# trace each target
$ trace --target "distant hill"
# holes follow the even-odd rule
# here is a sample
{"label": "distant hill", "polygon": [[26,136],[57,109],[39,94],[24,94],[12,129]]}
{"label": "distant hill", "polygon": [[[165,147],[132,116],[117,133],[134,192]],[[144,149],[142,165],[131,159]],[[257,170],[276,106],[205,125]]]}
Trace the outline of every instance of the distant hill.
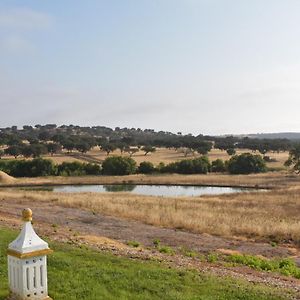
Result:
{"label": "distant hill", "polygon": [[283,139],[296,140],[300,140],[300,132],[284,132],[280,133],[266,133],[252,134],[244,135],[242,136],[247,136],[250,138],[267,139]]}

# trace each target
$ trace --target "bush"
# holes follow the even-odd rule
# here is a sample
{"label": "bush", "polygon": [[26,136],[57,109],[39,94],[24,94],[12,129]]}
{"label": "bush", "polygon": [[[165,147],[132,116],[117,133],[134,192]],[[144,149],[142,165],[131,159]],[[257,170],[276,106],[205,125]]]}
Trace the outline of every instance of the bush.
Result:
{"label": "bush", "polygon": [[299,279],[300,277],[300,269],[293,260],[288,258],[278,259],[272,259],[268,260],[268,259],[256,256],[249,255],[235,254],[231,254],[227,259],[227,260],[236,264],[240,264],[248,266],[255,269],[267,271],[277,272],[287,276],[292,276]]}
{"label": "bush", "polygon": [[138,168],[138,173],[145,174],[150,174],[154,172],[155,170],[155,169],[154,165],[150,162],[141,162]]}
{"label": "bush", "polygon": [[211,166],[211,171],[214,172],[224,172],[226,171],[226,167],[224,161],[220,159],[219,159],[212,161]]}
{"label": "bush", "polygon": [[27,160],[13,160],[1,163],[0,164],[0,170],[1,170],[7,173],[12,176],[17,177],[32,177],[47,176],[56,175],[56,171],[57,169],[53,162],[51,160],[43,159],[37,158],[39,159]]}
{"label": "bush", "polygon": [[38,158],[31,160],[20,160],[0,161],[0,170],[5,172],[12,176],[17,177],[28,177],[51,176],[59,175],[62,176],[91,175],[97,175],[101,174],[101,169],[99,165],[93,164],[88,164],[77,162],[73,162],[71,163],[65,162],[59,165],[55,165],[52,160]]}
{"label": "bush", "polygon": [[84,168],[87,175],[101,175],[101,166],[97,164],[94,164],[88,163],[84,165]]}
{"label": "bush", "polygon": [[160,168],[160,171],[164,173],[169,173],[190,174],[205,174],[209,172],[211,167],[208,159],[206,156],[202,156],[202,157],[194,159],[190,159],[182,160],[178,162],[174,162]]}
{"label": "bush", "polygon": [[58,170],[57,175],[62,176],[73,176],[92,175],[100,175],[101,173],[101,168],[100,166],[96,164],[92,164],[88,163],[88,164],[77,162],[63,162],[62,164],[58,165]]}
{"label": "bush", "polygon": [[242,154],[233,156],[228,162],[228,169],[229,173],[234,174],[243,174],[258,173],[265,172],[266,170],[266,164],[262,157],[259,155],[253,155],[249,153],[244,153]]}
{"label": "bush", "polygon": [[133,159],[129,157],[113,156],[114,157],[109,157],[104,160],[102,166],[102,173],[105,175],[125,175],[134,174],[136,171],[136,163]]}
{"label": "bush", "polygon": [[140,246],[140,243],[136,241],[128,241],[127,244],[129,246],[136,248]]}

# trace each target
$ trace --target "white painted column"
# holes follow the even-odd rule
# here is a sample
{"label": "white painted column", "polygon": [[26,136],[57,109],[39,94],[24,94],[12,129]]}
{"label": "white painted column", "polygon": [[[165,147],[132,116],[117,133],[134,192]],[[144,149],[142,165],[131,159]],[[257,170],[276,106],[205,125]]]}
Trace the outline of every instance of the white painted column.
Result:
{"label": "white painted column", "polygon": [[52,299],[48,296],[47,275],[47,255],[52,252],[47,243],[40,238],[35,232],[31,225],[32,217],[32,212],[30,209],[26,209],[22,212],[24,224],[22,230],[17,239],[10,244],[8,250],[8,275],[10,291],[10,299],[24,300],[27,299],[41,300]]}

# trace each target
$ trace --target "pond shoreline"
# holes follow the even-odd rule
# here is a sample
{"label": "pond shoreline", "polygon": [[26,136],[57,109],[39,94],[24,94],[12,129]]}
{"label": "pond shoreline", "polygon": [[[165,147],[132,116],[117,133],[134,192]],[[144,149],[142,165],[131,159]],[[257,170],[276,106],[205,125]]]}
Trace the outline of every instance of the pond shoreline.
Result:
{"label": "pond shoreline", "polygon": [[170,187],[175,186],[198,187],[203,187],[236,188],[246,189],[261,190],[273,190],[275,187],[259,185],[261,186],[247,185],[231,185],[209,184],[203,184],[181,183],[149,183],[141,182],[137,183],[133,182],[122,182],[108,183],[104,183],[98,182],[100,183],[54,183],[36,184],[32,183],[28,184],[18,184],[0,185],[0,189],[10,188],[41,187],[49,187],[72,186],[85,186],[108,185],[114,185],[118,186],[118,185],[147,186],[168,186]]}
{"label": "pond shoreline", "polygon": [[188,175],[169,174],[161,175],[136,175],[114,176],[96,176],[50,177],[24,178],[15,178],[10,182],[0,182],[0,188],[29,187],[33,186],[38,187],[66,186],[67,185],[118,185],[122,184],[133,185],[152,185],[181,186],[218,187],[261,189],[266,189],[271,190],[299,184],[299,177],[286,173],[274,172],[260,174],[240,175],[210,174],[204,175],[200,174]]}

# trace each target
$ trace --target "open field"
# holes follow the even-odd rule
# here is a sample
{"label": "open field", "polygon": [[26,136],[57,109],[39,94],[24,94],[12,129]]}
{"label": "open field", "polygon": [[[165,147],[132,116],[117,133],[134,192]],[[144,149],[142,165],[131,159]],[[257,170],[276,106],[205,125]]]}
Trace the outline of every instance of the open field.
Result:
{"label": "open field", "polygon": [[198,233],[205,233],[228,237],[241,237],[272,241],[291,241],[296,244],[300,242],[300,204],[299,197],[300,187],[271,191],[233,194],[228,195],[176,198],[143,196],[125,193],[106,193],[102,194],[92,193],[81,193],[67,194],[42,191],[0,190],[2,201],[7,198],[28,199],[32,201],[55,202],[64,207],[74,207],[91,210],[100,213],[139,221],[157,226],[181,229]]}
{"label": "open field", "polygon": [[[173,162],[189,158],[199,157],[199,154],[189,154],[186,158],[180,150],[169,149],[165,148],[157,148],[156,152],[145,155],[143,151],[140,151],[134,154],[133,154],[132,158],[139,164],[140,162],[147,161],[152,162],[155,166],[162,162],[166,164]],[[76,151],[69,153],[65,151],[59,154],[52,155],[46,155],[42,157],[45,158],[50,159],[59,164],[65,161],[68,162],[77,161],[86,162],[90,160],[90,158],[94,159],[100,162],[104,160],[108,155],[104,152],[99,150],[99,147],[94,147],[90,152],[89,150],[86,154],[82,154]],[[274,152],[267,152],[266,155],[276,160],[275,162],[270,162],[266,165],[271,168],[284,168],[284,163],[288,157],[288,152],[272,153]],[[224,151],[217,149],[212,149],[208,154],[209,159],[212,161],[218,159],[227,160],[231,157]],[[120,150],[118,149],[113,152],[109,155],[119,155],[128,156],[128,153],[121,154]],[[237,154],[243,154],[241,153],[251,152],[251,150],[241,150],[237,149]],[[7,156],[2,159],[14,159],[13,157]],[[21,157],[17,158],[21,160]]]}
{"label": "open field", "polygon": [[[144,155],[144,151],[140,151],[134,154],[132,157],[138,164],[143,161],[147,161],[151,162],[155,165],[157,165],[161,162],[167,164],[172,162],[181,160],[187,158],[195,157],[199,157],[201,155],[197,154],[193,155],[191,154],[186,157],[184,155],[180,150],[169,149],[163,148],[157,148],[155,152],[150,154]],[[276,162],[268,163],[268,166],[276,168],[279,167],[283,167],[284,162],[288,159],[288,152],[283,152],[277,153],[269,152],[265,154],[277,160]],[[231,157],[225,152],[227,151],[222,151],[218,149],[212,149],[208,154],[210,161],[218,159],[227,160]],[[97,147],[86,153],[100,160],[104,160],[107,156],[104,152],[99,150]],[[243,154],[241,153],[251,152],[251,150],[241,150],[237,149],[237,154]],[[121,155],[121,153],[118,149],[109,155]],[[125,153],[124,155],[129,155]]]}
{"label": "open field", "polygon": [[[21,226],[20,213],[21,209],[30,206],[34,212],[34,226],[39,234],[53,240],[83,247],[87,246],[101,251],[105,250],[122,257],[133,258],[144,261],[154,260],[165,263],[173,268],[190,269],[223,277],[231,277],[237,280],[242,279],[252,283],[262,283],[269,286],[293,290],[297,295],[292,299],[300,299],[299,279],[287,277],[287,270],[284,277],[276,273],[246,268],[252,260],[251,266],[258,266],[252,263],[267,257],[263,260],[272,259],[278,257],[284,259],[288,257],[300,257],[295,248],[290,246],[282,245],[275,246],[271,244],[238,239],[227,239],[206,234],[196,234],[183,231],[163,228],[144,224],[140,222],[105,215],[92,211],[61,206],[55,201],[34,201],[30,197],[26,198],[4,197],[0,205],[0,227],[3,226],[15,229]],[[235,265],[227,259],[236,259],[238,253],[250,255],[247,262],[243,262],[245,266]],[[160,240],[160,246],[156,247],[154,242]],[[299,278],[299,269],[294,269]],[[136,248],[132,244],[141,245]],[[269,265],[266,260],[264,266]]]}
{"label": "open field", "polygon": [[[49,293],[55,300],[78,299],[92,300],[103,299],[152,299],[224,299],[265,300],[294,299],[294,293],[288,290],[271,288],[258,284],[254,285],[242,280],[223,278],[197,272],[171,268],[155,262],[141,262],[94,251],[87,248],[81,249],[66,244],[50,242],[55,251],[49,258]],[[0,262],[6,271],[6,258],[5,251],[8,243],[16,237],[16,232],[0,228]],[[0,299],[4,300],[8,294],[7,279],[5,272],[0,272]]]}
{"label": "open field", "polygon": [[150,184],[159,184],[172,185],[176,184],[181,185],[199,185],[245,187],[278,188],[288,186],[299,185],[299,176],[291,173],[283,172],[269,172],[267,173],[245,175],[239,175],[217,174],[213,173],[207,174],[185,175],[173,174],[142,175],[142,174],[135,175],[121,176],[87,176],[61,177],[57,176],[53,177],[17,178],[7,181],[0,181],[0,187],[5,185],[9,186],[36,185],[53,185],[72,184],[76,185],[81,184]]}

